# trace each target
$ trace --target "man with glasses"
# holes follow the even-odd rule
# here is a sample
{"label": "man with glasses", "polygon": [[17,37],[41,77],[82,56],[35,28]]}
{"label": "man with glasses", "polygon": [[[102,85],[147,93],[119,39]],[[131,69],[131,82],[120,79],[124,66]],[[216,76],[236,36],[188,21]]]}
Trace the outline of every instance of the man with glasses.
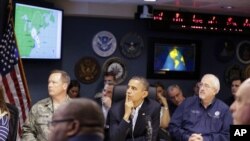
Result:
{"label": "man with glasses", "polygon": [[230,124],[232,124],[232,116],[227,105],[223,102],[215,97],[218,93],[220,89],[220,84],[219,80],[215,75],[211,74],[205,74],[202,78],[199,85],[199,95],[190,97],[185,100],[176,110],[171,119],[169,126],[169,130],[171,135],[175,140],[180,141],[229,141],[229,132]]}
{"label": "man with glasses", "polygon": [[77,99],[73,99],[67,103],[58,108],[58,109],[54,114],[51,122],[50,123],[50,128],[49,141],[69,141],[67,140],[76,141],[103,141],[104,137],[104,117],[100,108],[98,104],[94,101],[90,99],[84,98],[79,98]]}
{"label": "man with glasses", "polygon": [[65,71],[61,70],[53,70],[50,74],[48,80],[48,89],[49,97],[39,101],[35,104],[32,107],[24,124],[22,128],[22,140],[25,141],[47,141],[49,132],[48,122],[52,120],[51,119],[53,114],[57,109],[59,107],[64,103],[68,102],[70,99],[67,93],[67,88],[70,82],[70,78],[68,74]]}

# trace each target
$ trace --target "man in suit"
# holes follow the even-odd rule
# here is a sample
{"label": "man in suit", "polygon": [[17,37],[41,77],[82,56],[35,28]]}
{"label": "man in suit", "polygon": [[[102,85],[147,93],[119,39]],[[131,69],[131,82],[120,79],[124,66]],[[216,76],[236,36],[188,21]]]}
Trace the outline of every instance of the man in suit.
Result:
{"label": "man in suit", "polygon": [[104,131],[103,127],[104,123],[104,117],[101,110],[96,102],[90,99],[84,98],[76,98],[78,99],[73,99],[67,103],[60,107],[58,109],[54,114],[50,123],[50,128],[49,141],[69,141],[67,140],[74,141],[103,141],[104,135]]}
{"label": "man in suit", "polygon": [[105,83],[104,87],[101,94],[102,94],[101,97],[96,98],[95,101],[99,104],[101,109],[104,116],[105,122],[104,126],[105,128],[105,137],[104,141],[109,141],[109,121],[107,120],[108,116],[109,108],[110,110],[112,102],[112,98],[113,92],[114,84],[110,82],[106,82],[108,83]]}
{"label": "man in suit", "polygon": [[149,83],[144,77],[135,76],[128,82],[128,87],[126,91],[126,98],[123,100],[116,103],[113,103],[109,112],[110,116],[110,140],[113,141],[156,141],[159,128],[160,110],[161,107],[159,103],[152,99],[147,98],[148,94]]}

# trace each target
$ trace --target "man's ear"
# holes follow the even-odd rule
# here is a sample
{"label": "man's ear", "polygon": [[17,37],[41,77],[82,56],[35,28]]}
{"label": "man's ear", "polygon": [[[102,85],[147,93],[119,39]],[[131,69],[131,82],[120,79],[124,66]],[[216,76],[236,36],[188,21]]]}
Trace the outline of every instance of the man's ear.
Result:
{"label": "man's ear", "polygon": [[143,93],[143,98],[147,97],[148,95],[148,91],[145,90]]}
{"label": "man's ear", "polygon": [[68,84],[66,83],[64,83],[63,86],[66,91],[68,88]]}
{"label": "man's ear", "polygon": [[70,123],[67,127],[67,131],[66,135],[69,136],[73,136],[77,134],[79,132],[80,128],[80,122],[78,120],[74,120],[74,121]]}

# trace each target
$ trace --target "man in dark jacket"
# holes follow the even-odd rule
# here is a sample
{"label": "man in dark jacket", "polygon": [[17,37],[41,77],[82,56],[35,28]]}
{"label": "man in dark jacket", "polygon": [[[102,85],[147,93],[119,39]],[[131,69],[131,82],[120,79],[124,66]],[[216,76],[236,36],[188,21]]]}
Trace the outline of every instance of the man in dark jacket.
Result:
{"label": "man in dark jacket", "polygon": [[55,112],[50,123],[50,129],[51,131],[49,137],[49,141],[103,141],[104,137],[104,117],[100,108],[98,104],[94,101],[90,99],[83,98],[79,98],[77,99],[73,99],[67,103],[60,107]]}

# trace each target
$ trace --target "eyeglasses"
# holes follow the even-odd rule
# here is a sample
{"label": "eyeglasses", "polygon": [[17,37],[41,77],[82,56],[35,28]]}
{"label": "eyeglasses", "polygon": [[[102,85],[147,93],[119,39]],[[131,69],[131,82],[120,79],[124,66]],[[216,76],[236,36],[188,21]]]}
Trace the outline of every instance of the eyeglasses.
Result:
{"label": "eyeglasses", "polygon": [[209,88],[213,88],[211,86],[205,83],[199,83],[199,88],[203,87],[207,89]]}
{"label": "eyeglasses", "polygon": [[75,120],[72,118],[69,119],[63,119],[57,120],[53,120],[48,123],[49,126],[54,126],[59,123],[66,122],[70,122]]}

